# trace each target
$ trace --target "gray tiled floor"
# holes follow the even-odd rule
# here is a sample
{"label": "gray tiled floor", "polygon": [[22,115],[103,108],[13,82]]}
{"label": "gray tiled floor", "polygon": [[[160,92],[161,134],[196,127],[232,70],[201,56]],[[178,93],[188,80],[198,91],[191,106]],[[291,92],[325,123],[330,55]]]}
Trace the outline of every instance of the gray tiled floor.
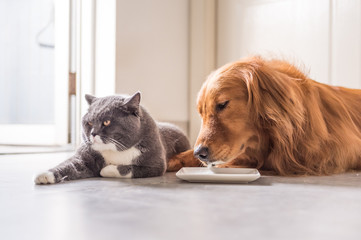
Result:
{"label": "gray tiled floor", "polygon": [[0,239],[7,239],[328,239],[361,239],[361,173],[353,173],[324,177],[300,177],[296,178],[264,177],[250,184],[191,184],[177,179],[174,173],[169,173],[162,177],[147,179],[121,180],[115,179],[92,179],[75,181],[56,185],[35,186],[32,181],[34,173],[50,168],[70,155],[66,153],[51,154],[7,155],[0,155]]}

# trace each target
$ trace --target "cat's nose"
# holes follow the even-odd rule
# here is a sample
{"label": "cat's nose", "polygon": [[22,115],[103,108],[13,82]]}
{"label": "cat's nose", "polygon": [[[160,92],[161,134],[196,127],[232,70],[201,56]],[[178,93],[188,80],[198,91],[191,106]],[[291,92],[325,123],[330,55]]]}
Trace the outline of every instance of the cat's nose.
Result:
{"label": "cat's nose", "polygon": [[197,146],[194,151],[194,156],[200,160],[203,161],[207,162],[208,160],[209,153],[209,149],[207,147],[203,146],[201,144]]}
{"label": "cat's nose", "polygon": [[91,131],[91,135],[94,137],[99,134],[97,134],[97,133],[93,131],[92,133]]}

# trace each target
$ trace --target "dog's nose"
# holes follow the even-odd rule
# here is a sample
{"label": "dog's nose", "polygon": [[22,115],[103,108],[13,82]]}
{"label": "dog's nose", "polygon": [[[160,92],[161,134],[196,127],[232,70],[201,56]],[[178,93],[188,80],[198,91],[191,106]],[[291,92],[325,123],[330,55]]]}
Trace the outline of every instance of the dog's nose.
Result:
{"label": "dog's nose", "polygon": [[201,145],[202,144],[198,145],[194,151],[194,156],[203,161],[208,161],[208,158],[209,152],[208,148],[203,146]]}

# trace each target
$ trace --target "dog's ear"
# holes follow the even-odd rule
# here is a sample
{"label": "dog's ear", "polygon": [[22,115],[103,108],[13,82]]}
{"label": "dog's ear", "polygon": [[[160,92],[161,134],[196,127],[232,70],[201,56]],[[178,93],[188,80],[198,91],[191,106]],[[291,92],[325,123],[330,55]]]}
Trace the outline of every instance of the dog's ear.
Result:
{"label": "dog's ear", "polygon": [[303,118],[303,110],[301,92],[302,91],[296,81],[299,81],[283,73],[279,72],[273,68],[265,64],[255,67],[248,75],[247,83],[248,97],[248,101],[250,105],[257,113],[261,117],[266,120],[276,121],[286,114],[292,118],[297,119]]}
{"label": "dog's ear", "polygon": [[300,169],[305,168],[297,160],[294,154],[295,144],[294,140],[304,133],[304,126],[306,124],[306,110],[303,103],[308,100],[302,90],[308,91],[301,88],[304,83],[300,82],[306,79],[296,79],[292,76],[287,74],[287,72],[282,72],[265,62],[247,70],[249,74],[245,74],[248,93],[248,100],[250,116],[259,129],[267,136],[269,143],[272,147],[273,166],[280,174],[285,173],[285,168],[292,169]]}

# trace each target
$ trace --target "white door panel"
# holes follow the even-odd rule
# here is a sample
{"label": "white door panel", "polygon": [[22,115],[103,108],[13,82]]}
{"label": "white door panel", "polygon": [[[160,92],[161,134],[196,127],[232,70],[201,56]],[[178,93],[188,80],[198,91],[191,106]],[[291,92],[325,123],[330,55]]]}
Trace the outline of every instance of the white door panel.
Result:
{"label": "white door panel", "polygon": [[0,48],[2,52],[0,73],[1,93],[1,109],[5,109],[0,114],[0,144],[59,145],[68,143],[68,83],[69,61],[69,1],[57,0],[21,0],[19,1],[2,1],[0,6],[1,16],[4,27],[4,36],[0,42]]}

